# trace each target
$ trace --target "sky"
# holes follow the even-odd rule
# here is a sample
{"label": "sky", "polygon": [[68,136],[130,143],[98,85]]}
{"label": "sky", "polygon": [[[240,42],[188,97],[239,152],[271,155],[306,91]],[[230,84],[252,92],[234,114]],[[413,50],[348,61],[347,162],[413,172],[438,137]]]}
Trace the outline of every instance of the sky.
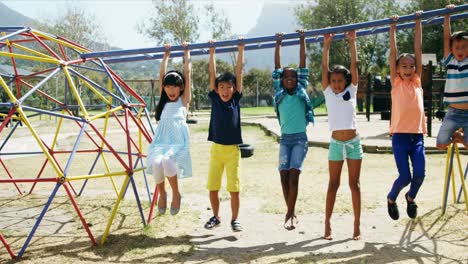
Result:
{"label": "sky", "polygon": [[[107,41],[110,45],[126,49],[150,47],[155,46],[151,41],[147,39],[137,31],[137,25],[143,23],[150,15],[152,9],[152,2],[149,0],[105,0],[85,1],[87,0],[72,1],[58,0],[52,1],[34,0],[4,0],[1,2],[18,12],[31,18],[39,20],[46,17],[55,17],[60,12],[65,10],[67,5],[71,3],[79,7],[83,7],[87,12],[94,15],[96,19],[96,24],[100,25]],[[264,2],[273,0],[214,0],[213,2],[216,8],[222,11],[230,19],[232,26],[232,33],[241,35],[246,33],[255,26],[257,18],[259,17]],[[197,8],[201,8],[211,1],[205,0],[190,0]],[[209,32],[203,32],[203,27],[200,27],[200,40],[204,41],[209,39]]]}

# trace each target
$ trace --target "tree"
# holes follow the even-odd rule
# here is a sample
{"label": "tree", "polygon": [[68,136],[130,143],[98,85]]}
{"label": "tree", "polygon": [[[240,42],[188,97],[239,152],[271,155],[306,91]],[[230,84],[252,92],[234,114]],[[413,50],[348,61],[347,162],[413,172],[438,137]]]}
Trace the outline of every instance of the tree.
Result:
{"label": "tree", "polygon": [[[296,8],[295,13],[301,26],[306,29],[323,28],[332,26],[336,26],[384,18],[394,14],[398,14],[400,9],[398,5],[393,0],[339,0],[333,1],[319,0],[318,3],[312,2],[300,5]],[[366,37],[360,37],[357,42],[360,73],[362,74],[371,70],[376,71],[380,71],[387,63],[386,55],[388,48],[387,41],[384,39],[388,36],[371,35]],[[349,48],[346,41],[334,41],[331,46],[330,61],[333,64],[341,64],[348,67],[350,63]],[[321,44],[314,44],[309,46],[308,51],[310,61],[309,66],[311,69],[311,83],[319,83],[321,72]]]}
{"label": "tree", "polygon": [[273,87],[271,75],[271,71],[266,69],[262,69],[252,68],[248,72],[244,77],[244,90],[245,95],[256,95],[257,85],[258,82],[258,94],[270,94],[272,97],[274,92],[272,87]]}
{"label": "tree", "polygon": [[142,24],[138,26],[138,31],[156,42],[157,45],[162,45],[166,43],[178,43],[180,44],[185,41],[190,42],[194,42],[198,40],[199,35],[198,31],[199,19],[193,5],[187,0],[153,0],[153,6],[154,8],[153,13],[149,18],[148,24]]}
{"label": "tree", "polygon": [[[232,27],[231,23],[224,12],[218,9],[214,6],[213,2],[208,3],[210,4],[205,5],[206,15],[208,18],[206,27],[210,29],[211,33],[211,38],[217,40],[217,41],[221,40],[225,40],[234,38],[231,32]],[[230,52],[229,55],[231,62],[233,68],[235,68],[237,61],[237,57],[235,52]]]}
{"label": "tree", "polygon": [[[68,3],[64,11],[55,16],[49,14],[38,22],[35,27],[42,31],[66,38],[76,43],[81,46],[94,50],[103,50],[107,48],[106,40],[99,25],[95,23],[95,15],[83,8]],[[81,95],[83,100],[89,100],[86,102],[92,104],[98,101],[96,95],[90,90],[85,87],[78,78],[74,78],[75,85],[77,86],[78,90],[83,92]],[[97,72],[79,69],[75,69],[85,75],[92,80],[99,83],[105,83],[106,76]],[[79,54],[70,50],[65,48],[64,51],[68,60],[79,59]],[[39,71],[44,70],[50,66],[46,64],[34,64],[33,71]],[[48,46],[58,54],[61,54],[57,46]],[[58,91],[58,96],[63,96],[65,87],[61,87]],[[35,46],[34,48],[47,54],[43,47]],[[69,96],[68,100],[77,100],[73,96]],[[57,75],[55,78],[63,77],[63,75]],[[56,105],[52,101],[48,101],[53,105]],[[57,82],[61,84],[62,82]]]}
{"label": "tree", "polygon": [[243,82],[244,86],[243,92],[244,96],[243,100],[244,104],[249,104],[253,106],[257,106],[257,94],[260,100],[265,100],[268,104],[272,103],[274,93],[271,75],[271,70],[266,69],[262,69],[252,68],[245,74]]}
{"label": "tree", "polygon": [[223,11],[215,8],[213,2],[210,3],[206,5],[205,4],[206,16],[209,18],[207,22],[207,26],[210,30],[212,39],[221,40],[225,40],[231,37],[231,31],[232,27],[231,23]]}
{"label": "tree", "polygon": [[[161,45],[165,43],[172,43],[179,44],[185,41],[190,42],[196,42],[199,37],[199,31],[200,20],[194,6],[188,0],[158,0],[153,2],[154,13],[146,24],[141,24],[138,29],[142,33],[151,39],[155,41],[157,45]],[[206,27],[211,31],[211,38],[220,40],[228,38],[231,33],[231,23],[221,11],[215,8],[214,3],[205,5],[205,17],[208,18]],[[202,96],[206,96],[208,84],[208,60],[198,61],[193,60],[192,65],[193,100],[195,108],[199,108],[200,105],[204,103]],[[217,66],[220,72],[224,70],[224,65],[220,62]]]}
{"label": "tree", "polygon": [[39,29],[52,34],[64,37],[80,45],[91,49],[92,50],[101,50],[106,47],[106,40],[99,25],[95,23],[95,15],[80,7],[68,4],[63,12],[56,16],[48,16],[40,21],[36,26]]}
{"label": "tree", "polygon": [[[436,53],[437,60],[440,62],[443,58],[443,25],[431,25],[429,26],[424,26],[423,31],[423,53]],[[446,0],[411,0],[405,9],[408,14],[412,13],[418,10],[422,10],[424,11],[443,8],[449,3]],[[403,41],[401,50],[406,51],[413,52],[414,35],[413,30],[407,32],[405,41]],[[464,19],[463,20],[451,21],[451,28],[452,32],[464,30],[468,29],[468,20]],[[453,0],[449,2],[456,5],[466,4],[466,0]],[[435,64],[439,62],[432,62]]]}

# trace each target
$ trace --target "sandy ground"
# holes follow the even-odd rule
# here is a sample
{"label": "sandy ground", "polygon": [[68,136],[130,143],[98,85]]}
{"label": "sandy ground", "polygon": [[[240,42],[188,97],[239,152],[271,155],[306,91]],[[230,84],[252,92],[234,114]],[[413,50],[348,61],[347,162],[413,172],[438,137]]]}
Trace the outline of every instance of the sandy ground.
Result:
{"label": "sandy ground", "polygon": [[[103,246],[91,247],[85,233],[62,189],[47,214],[25,255],[23,263],[43,263],[47,262],[68,263],[144,263],[173,262],[196,263],[468,263],[468,215],[464,204],[453,204],[451,199],[445,216],[441,218],[441,206],[445,161],[445,155],[427,155],[426,179],[417,198],[419,213],[417,220],[407,218],[403,198],[398,200],[401,218],[397,222],[389,218],[386,211],[385,196],[397,174],[392,154],[365,154],[361,176],[362,203],[361,231],[363,240],[351,241],[353,218],[345,165],[332,221],[334,241],[322,240],[325,199],[328,178],[327,159],[328,149],[311,147],[304,164],[304,170],[301,176],[297,212],[300,222],[296,230],[288,231],[281,226],[285,210],[277,169],[278,144],[264,134],[259,128],[244,127],[244,141],[255,146],[254,157],[242,159],[242,183],[240,220],[244,228],[243,232],[235,233],[230,230],[229,196],[223,189],[221,209],[222,225],[214,230],[205,230],[202,225],[210,217],[209,202],[205,188],[210,144],[206,140],[206,123],[191,127],[192,152],[194,174],[192,178],[180,181],[183,196],[181,213],[177,216],[157,216],[149,227],[143,228],[130,193],[113,224],[109,241]],[[12,185],[0,186],[0,230],[12,246],[16,253],[21,247],[51,190],[51,185],[44,184],[37,188],[34,195],[18,198]],[[85,195],[77,200],[93,231],[99,240],[113,204],[115,194],[108,180],[95,180],[87,187]],[[137,182],[147,216],[149,204],[141,177]],[[10,256],[0,246],[0,263],[8,262]],[[467,155],[461,157],[463,165],[467,163]]]}

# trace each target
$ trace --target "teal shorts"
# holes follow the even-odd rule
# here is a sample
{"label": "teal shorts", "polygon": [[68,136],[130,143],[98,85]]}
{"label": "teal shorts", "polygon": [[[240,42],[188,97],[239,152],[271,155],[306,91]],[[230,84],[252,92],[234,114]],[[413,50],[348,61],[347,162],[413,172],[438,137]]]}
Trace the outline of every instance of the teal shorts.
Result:
{"label": "teal shorts", "polygon": [[354,138],[346,141],[341,141],[331,138],[329,148],[329,160],[334,161],[341,161],[347,159],[361,160],[363,155],[363,151],[359,137],[358,136]]}

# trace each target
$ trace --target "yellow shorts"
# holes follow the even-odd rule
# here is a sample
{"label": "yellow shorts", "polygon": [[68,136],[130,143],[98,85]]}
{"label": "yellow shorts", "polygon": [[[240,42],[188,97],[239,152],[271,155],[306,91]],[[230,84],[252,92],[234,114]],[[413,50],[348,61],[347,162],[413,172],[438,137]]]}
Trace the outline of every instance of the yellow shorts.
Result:
{"label": "yellow shorts", "polygon": [[207,184],[207,189],[210,191],[219,191],[221,187],[223,172],[226,167],[227,183],[227,192],[240,192],[240,180],[239,176],[240,164],[240,150],[238,145],[223,145],[215,143],[212,143],[210,154],[210,163],[208,179]]}

